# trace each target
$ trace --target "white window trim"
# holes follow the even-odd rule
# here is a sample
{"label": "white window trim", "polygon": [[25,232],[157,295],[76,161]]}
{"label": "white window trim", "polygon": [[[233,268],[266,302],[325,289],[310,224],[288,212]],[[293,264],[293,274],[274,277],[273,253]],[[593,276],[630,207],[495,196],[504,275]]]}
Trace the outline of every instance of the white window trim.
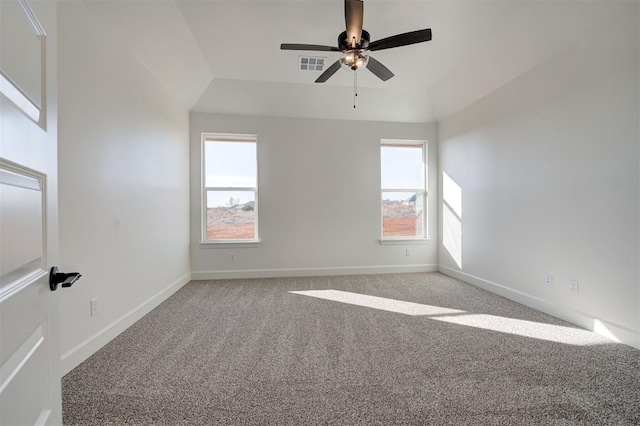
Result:
{"label": "white window trim", "polygon": [[[205,142],[213,140],[220,142],[250,142],[256,144],[256,181],[259,175],[257,135],[243,134],[209,133],[202,133],[201,138],[201,167],[200,171],[201,179],[201,231],[200,248],[221,248],[242,247],[247,248],[256,247],[260,244],[258,222],[258,187],[216,187],[206,186],[205,146]],[[209,190],[222,191],[254,191],[255,239],[225,239],[207,240],[207,193]]]}
{"label": "white window trim", "polygon": [[431,242],[431,238],[417,237],[396,237],[394,238],[388,238],[380,239],[379,242],[380,245],[426,245]]}
{"label": "white window trim", "polygon": [[[382,188],[382,183],[380,180],[380,203],[382,202],[382,193],[387,192],[406,192],[410,193],[423,192],[423,210],[422,214],[423,226],[423,235],[412,237],[383,237],[383,224],[382,205],[380,204],[381,210],[380,213],[380,235],[379,244],[384,245],[411,244],[428,244],[430,240],[429,236],[428,219],[427,215],[429,202],[428,185],[428,140],[383,139],[381,139],[380,148],[384,146],[401,146],[422,147],[422,181],[425,189],[406,189]],[[380,161],[380,168],[382,164]]]}
{"label": "white window trim", "polygon": [[200,248],[212,249],[233,248],[257,248],[260,244],[260,240],[211,240],[199,243]]}

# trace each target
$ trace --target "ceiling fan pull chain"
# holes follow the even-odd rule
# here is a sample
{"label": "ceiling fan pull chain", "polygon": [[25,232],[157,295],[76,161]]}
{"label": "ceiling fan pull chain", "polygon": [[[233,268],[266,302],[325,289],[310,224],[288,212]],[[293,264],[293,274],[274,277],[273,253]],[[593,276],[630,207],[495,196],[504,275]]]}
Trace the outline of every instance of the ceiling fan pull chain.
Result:
{"label": "ceiling fan pull chain", "polygon": [[356,107],[357,87],[357,72],[358,71],[354,70],[354,110]]}

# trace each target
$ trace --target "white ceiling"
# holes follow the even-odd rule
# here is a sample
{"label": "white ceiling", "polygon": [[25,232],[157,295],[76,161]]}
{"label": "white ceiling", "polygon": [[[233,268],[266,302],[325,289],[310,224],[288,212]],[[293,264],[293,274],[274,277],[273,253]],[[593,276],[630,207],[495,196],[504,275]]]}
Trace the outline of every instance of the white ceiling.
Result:
{"label": "white ceiling", "polygon": [[313,83],[320,72],[298,71],[298,57],[304,54],[327,57],[328,63],[338,59],[340,53],[280,51],[280,42],[337,45],[337,35],[345,29],[343,0],[254,1],[180,0],[126,1],[84,0],[89,8],[112,27],[144,65],[186,105],[196,111],[298,117],[419,122],[438,121],[456,112],[577,45],[582,35],[604,25],[611,25],[621,12],[615,1],[579,1],[475,0],[425,1],[365,0],[364,28],[370,32],[372,41],[399,33],[426,28],[432,28],[433,41],[377,52],[372,55],[396,74],[390,81],[382,82],[366,70],[358,73],[358,107],[353,109],[353,74],[341,70],[324,84]]}

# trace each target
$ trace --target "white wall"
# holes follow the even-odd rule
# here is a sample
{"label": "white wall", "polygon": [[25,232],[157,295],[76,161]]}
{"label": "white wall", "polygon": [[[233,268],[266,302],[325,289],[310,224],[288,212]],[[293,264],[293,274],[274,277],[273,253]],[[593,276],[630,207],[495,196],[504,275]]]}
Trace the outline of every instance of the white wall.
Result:
{"label": "white wall", "polygon": [[[60,2],[59,14],[59,98],[60,270],[79,271],[84,275],[72,288],[61,290],[61,341],[63,372],[67,372],[189,280],[189,215],[188,112],[176,106],[165,90],[122,44],[115,44],[110,34],[81,2]],[[90,298],[98,298],[98,315],[90,317]]]}
{"label": "white wall", "polygon": [[[462,251],[460,268],[441,239],[438,251],[442,271],[604,334],[608,334],[640,348],[640,278],[638,269],[640,216],[639,155],[639,55],[638,2],[611,3],[615,18],[575,42],[574,46],[478,102],[439,124],[439,168],[461,188]],[[580,282],[577,296],[567,290],[570,278]],[[452,229],[451,223],[445,219],[440,222],[443,237]],[[553,274],[553,284],[547,287],[543,280],[547,273]]]}
{"label": "white wall", "polygon": [[[283,118],[196,113],[191,112],[191,265],[193,279],[232,277],[253,277],[435,270],[437,263],[437,242],[436,198],[431,199],[428,215],[432,240],[423,245],[380,245],[380,140],[384,138],[425,140],[429,142],[429,191],[435,195],[437,186],[437,129],[435,125],[354,121]],[[201,177],[201,136],[204,132],[257,134],[259,166],[259,212],[260,246],[253,248],[200,248]],[[412,248],[412,257],[405,256],[405,247]],[[230,253],[236,253],[236,262],[231,262]]]}

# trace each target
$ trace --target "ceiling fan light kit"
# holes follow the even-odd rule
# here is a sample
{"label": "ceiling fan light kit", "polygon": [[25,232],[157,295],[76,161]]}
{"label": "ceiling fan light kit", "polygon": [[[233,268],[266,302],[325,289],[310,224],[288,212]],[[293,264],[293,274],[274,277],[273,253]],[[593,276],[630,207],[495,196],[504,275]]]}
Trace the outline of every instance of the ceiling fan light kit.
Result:
{"label": "ceiling fan light kit", "polygon": [[341,68],[355,72],[361,69],[366,68],[383,81],[387,81],[395,75],[384,65],[369,55],[369,51],[374,51],[404,46],[428,41],[432,39],[431,29],[424,29],[396,35],[371,42],[369,33],[363,29],[363,20],[364,8],[362,0],[345,0],[345,18],[346,30],[339,35],[337,47],[321,45],[281,43],[281,50],[300,50],[342,52],[342,56],[325,70],[314,82],[319,83],[324,83]]}
{"label": "ceiling fan light kit", "polygon": [[339,60],[340,64],[343,69],[350,71],[356,71],[361,69],[367,66],[369,59],[369,55],[363,50],[358,51],[349,51],[345,52]]}

